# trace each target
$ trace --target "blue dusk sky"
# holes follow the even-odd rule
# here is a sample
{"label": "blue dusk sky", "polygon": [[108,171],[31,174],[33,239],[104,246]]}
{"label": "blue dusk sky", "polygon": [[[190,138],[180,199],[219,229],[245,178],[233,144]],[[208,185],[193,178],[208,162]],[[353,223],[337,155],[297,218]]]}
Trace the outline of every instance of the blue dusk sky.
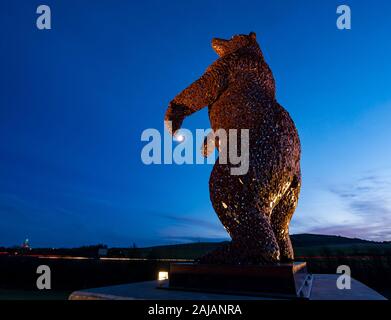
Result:
{"label": "blue dusk sky", "polygon": [[[368,1],[300,0],[247,1],[207,0],[168,1],[98,0],[94,1],[58,0],[1,0],[0,8],[0,246],[17,245],[29,236],[32,246],[66,247],[102,243],[112,246],[128,246],[135,242],[138,246],[195,241],[228,239],[211,206],[208,187],[211,165],[144,165],[140,156],[144,143],[140,138],[144,129],[155,128],[163,132],[163,119],[167,105],[175,95],[199,77],[217,57],[209,43],[213,37],[230,37],[234,34],[254,32],[275,77],[278,101],[289,111],[297,126],[301,138],[303,186],[299,204],[290,228],[291,233],[331,234],[375,240],[391,240],[391,2],[387,0]],[[52,15],[52,30],[36,29],[36,9],[39,4],[49,4]],[[338,30],[336,9],[339,4],[350,4],[352,15],[352,30]],[[210,128],[205,109],[184,120],[185,129]]]}

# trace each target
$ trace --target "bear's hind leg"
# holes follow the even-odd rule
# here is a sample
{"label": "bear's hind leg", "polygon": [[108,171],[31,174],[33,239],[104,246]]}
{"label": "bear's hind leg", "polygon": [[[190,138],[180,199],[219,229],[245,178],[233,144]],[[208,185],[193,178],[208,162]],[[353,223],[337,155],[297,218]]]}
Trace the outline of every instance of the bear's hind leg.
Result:
{"label": "bear's hind leg", "polygon": [[220,220],[231,237],[233,241],[224,247],[208,254],[199,260],[203,263],[231,263],[236,264],[240,263],[249,264],[271,263],[279,261],[279,250],[270,221],[270,210],[263,211],[257,206],[258,198],[258,193],[250,189],[243,176],[234,176],[230,174],[228,166],[216,163],[213,169],[210,179],[210,195],[213,206]]}
{"label": "bear's hind leg", "polygon": [[246,261],[253,264],[274,263],[279,261],[280,255],[279,246],[270,222],[270,216],[269,212],[262,210],[258,207],[248,207],[240,213],[240,217],[238,220],[238,225],[231,231],[232,244],[238,248],[238,254],[242,256],[242,260]]}
{"label": "bear's hind leg", "polygon": [[281,262],[289,262],[294,260],[294,253],[289,234],[289,224],[297,205],[300,191],[300,183],[301,183],[299,178],[295,178],[291,186],[281,199],[272,212],[271,218],[271,222],[273,230],[279,246],[281,258]]}

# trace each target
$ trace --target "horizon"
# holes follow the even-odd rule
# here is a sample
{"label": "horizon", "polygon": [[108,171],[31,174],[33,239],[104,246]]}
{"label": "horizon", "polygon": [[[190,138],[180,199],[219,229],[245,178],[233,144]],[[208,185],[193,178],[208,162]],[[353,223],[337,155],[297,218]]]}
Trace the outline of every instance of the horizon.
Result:
{"label": "horizon", "polygon": [[[78,246],[74,247],[65,247],[67,246],[59,247],[54,247],[50,246],[44,247],[29,247],[33,250],[42,249],[51,249],[55,250],[60,249],[77,249],[87,247],[93,247],[104,246],[108,249],[127,249],[134,248],[141,249],[158,247],[171,246],[183,245],[202,244],[217,243],[221,243],[229,241],[228,237],[227,239],[214,240],[210,239],[201,239],[197,241],[187,242],[182,242],[161,244],[157,244],[150,246],[138,246],[136,242],[128,246],[109,246],[103,243],[87,244],[82,244]],[[316,234],[308,233],[301,233],[299,234],[290,234],[291,237],[304,236],[311,236],[330,237],[341,238],[349,240],[355,240],[373,243],[380,244],[390,243],[391,241],[380,241],[368,240],[360,238],[356,238],[346,237],[339,235]],[[20,245],[6,246],[0,246],[0,248],[7,249],[19,249],[24,248]]]}
{"label": "horizon", "polygon": [[[170,1],[163,6],[156,0],[139,3],[116,0],[97,0],[93,4],[77,1],[46,0],[52,11],[53,30],[39,30],[35,27],[37,2],[7,1],[0,4],[2,46],[0,64],[1,74],[0,143],[0,247],[16,245],[28,237],[34,246],[44,247],[79,246],[84,243],[105,243],[110,247],[193,241],[199,239],[229,239],[210,203],[208,183],[212,165],[144,165],[140,157],[142,147],[141,135],[144,129],[155,128],[163,134],[163,120],[168,103],[182,90],[199,77],[217,58],[210,45],[212,37],[230,38],[234,34],[256,32],[257,39],[276,80],[277,100],[291,115],[298,129],[302,145],[302,192],[290,228],[290,234],[337,235],[374,241],[391,241],[391,90],[391,43],[389,39],[391,2],[380,0],[375,5],[363,0],[351,0],[352,30],[336,29],[336,9],[341,1],[241,1]],[[203,109],[185,120],[183,127],[192,130],[210,128],[207,110]]]}

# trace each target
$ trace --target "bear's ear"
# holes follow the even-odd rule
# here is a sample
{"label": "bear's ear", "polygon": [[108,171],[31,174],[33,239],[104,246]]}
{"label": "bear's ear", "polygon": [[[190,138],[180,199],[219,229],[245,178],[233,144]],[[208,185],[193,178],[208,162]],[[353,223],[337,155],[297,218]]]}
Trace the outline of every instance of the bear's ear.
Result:
{"label": "bear's ear", "polygon": [[256,40],[256,33],[254,32],[250,32],[249,35],[253,40]]}

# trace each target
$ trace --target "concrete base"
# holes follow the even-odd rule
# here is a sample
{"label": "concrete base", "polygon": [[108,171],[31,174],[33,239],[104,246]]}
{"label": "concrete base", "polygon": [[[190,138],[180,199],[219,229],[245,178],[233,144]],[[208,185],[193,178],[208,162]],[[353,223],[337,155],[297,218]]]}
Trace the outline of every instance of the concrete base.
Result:
{"label": "concrete base", "polygon": [[253,265],[222,265],[186,263],[174,263],[170,265],[169,280],[168,286],[162,286],[169,290],[175,290],[203,292],[208,292],[217,294],[268,297],[288,299],[303,298],[308,299],[310,294],[312,282],[312,277],[307,271],[306,262],[296,262],[294,263],[287,263],[255,266]]}
{"label": "concrete base", "polygon": [[[157,288],[167,284],[166,280],[164,281],[153,281],[143,282],[85,290],[73,292],[70,296],[68,300],[275,300],[273,298],[239,295],[218,294],[210,293],[169,290],[165,290]],[[314,274],[312,288],[309,298],[309,300],[387,300],[386,298],[367,286],[356,280],[352,279],[351,290],[339,290],[336,286],[336,282],[339,275],[327,274]]]}

